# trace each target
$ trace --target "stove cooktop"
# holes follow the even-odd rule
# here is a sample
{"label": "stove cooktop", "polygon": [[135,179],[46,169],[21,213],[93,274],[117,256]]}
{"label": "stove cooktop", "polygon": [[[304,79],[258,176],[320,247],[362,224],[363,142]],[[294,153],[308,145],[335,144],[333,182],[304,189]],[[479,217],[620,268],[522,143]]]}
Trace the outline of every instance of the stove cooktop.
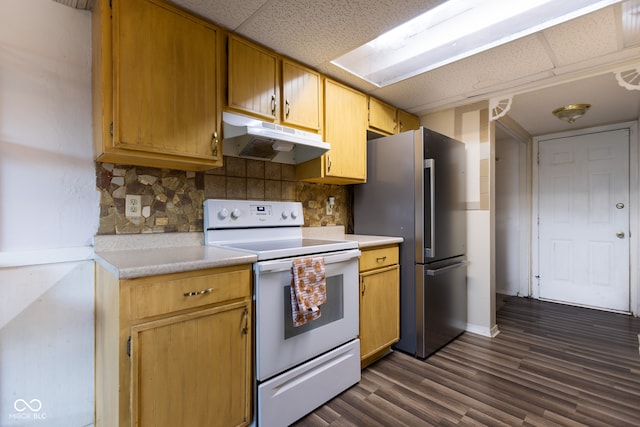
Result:
{"label": "stove cooktop", "polygon": [[267,260],[327,253],[358,248],[357,242],[350,241],[313,238],[303,238],[302,233],[302,226],[304,222],[301,202],[209,199],[204,201],[205,244],[256,254],[259,260]]}
{"label": "stove cooktop", "polygon": [[357,242],[341,240],[336,240],[314,239],[303,238],[299,239],[267,240],[251,242],[226,242],[218,246],[229,249],[252,253],[257,255],[259,261],[283,258],[305,256],[310,255],[327,253],[358,248]]}

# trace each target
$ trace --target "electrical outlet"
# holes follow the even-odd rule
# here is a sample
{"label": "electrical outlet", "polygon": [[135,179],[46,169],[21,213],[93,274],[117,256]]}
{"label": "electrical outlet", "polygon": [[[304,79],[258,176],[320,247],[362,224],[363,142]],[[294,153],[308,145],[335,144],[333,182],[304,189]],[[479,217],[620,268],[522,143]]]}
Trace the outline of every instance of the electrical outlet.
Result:
{"label": "electrical outlet", "polygon": [[333,215],[333,208],[335,204],[335,198],[333,197],[329,197],[328,200],[328,202],[326,206],[326,214],[329,215]]}
{"label": "electrical outlet", "polygon": [[126,203],[125,204],[125,217],[140,217],[142,212],[141,199],[141,195],[126,195],[125,198]]}

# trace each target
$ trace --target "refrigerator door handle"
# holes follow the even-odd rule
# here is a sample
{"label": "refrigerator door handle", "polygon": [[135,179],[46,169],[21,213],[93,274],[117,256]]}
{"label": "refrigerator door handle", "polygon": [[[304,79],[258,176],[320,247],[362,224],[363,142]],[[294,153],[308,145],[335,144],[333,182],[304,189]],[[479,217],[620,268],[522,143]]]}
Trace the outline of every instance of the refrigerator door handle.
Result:
{"label": "refrigerator door handle", "polygon": [[433,270],[429,269],[425,271],[428,276],[436,276],[447,272],[467,265],[468,263],[465,259],[464,261],[458,262],[454,264],[441,268]]}
{"label": "refrigerator door handle", "polygon": [[424,249],[424,256],[427,258],[435,256],[435,159],[424,159],[424,168],[428,170],[429,176],[429,224],[424,225],[429,228],[429,242]]}

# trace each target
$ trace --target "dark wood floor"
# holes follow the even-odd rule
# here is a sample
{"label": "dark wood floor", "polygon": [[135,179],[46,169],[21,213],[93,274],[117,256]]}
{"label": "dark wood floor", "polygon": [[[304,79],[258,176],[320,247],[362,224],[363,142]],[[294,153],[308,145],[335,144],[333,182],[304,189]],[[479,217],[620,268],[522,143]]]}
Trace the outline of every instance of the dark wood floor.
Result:
{"label": "dark wood floor", "polygon": [[294,426],[427,426],[431,425],[506,426],[640,426],[640,361],[639,348],[640,318],[515,297],[507,298],[497,314],[497,322],[501,333],[494,339],[466,333],[426,360],[419,360],[399,352],[395,352],[362,371],[362,381],[299,421]]}

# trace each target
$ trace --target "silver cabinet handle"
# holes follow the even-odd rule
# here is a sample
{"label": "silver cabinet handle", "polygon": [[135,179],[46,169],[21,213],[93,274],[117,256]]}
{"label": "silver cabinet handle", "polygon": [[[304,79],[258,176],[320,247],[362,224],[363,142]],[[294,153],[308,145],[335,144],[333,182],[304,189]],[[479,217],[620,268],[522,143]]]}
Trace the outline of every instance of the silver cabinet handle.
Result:
{"label": "silver cabinet handle", "polygon": [[617,231],[619,232],[616,232],[616,237],[620,238],[621,239],[625,237],[625,233],[621,231]]}
{"label": "silver cabinet handle", "polygon": [[387,256],[382,256],[384,257],[380,257],[376,258],[376,262],[384,262],[386,260]]}
{"label": "silver cabinet handle", "polygon": [[271,112],[273,116],[276,116],[276,97],[274,93],[271,97]]}
{"label": "silver cabinet handle", "polygon": [[285,102],[285,117],[288,118],[290,113],[290,103],[288,99],[286,99]]}
{"label": "silver cabinet handle", "polygon": [[182,295],[186,297],[201,295],[211,293],[213,290],[213,288],[210,288],[202,290],[198,291],[192,291],[186,292]]}

